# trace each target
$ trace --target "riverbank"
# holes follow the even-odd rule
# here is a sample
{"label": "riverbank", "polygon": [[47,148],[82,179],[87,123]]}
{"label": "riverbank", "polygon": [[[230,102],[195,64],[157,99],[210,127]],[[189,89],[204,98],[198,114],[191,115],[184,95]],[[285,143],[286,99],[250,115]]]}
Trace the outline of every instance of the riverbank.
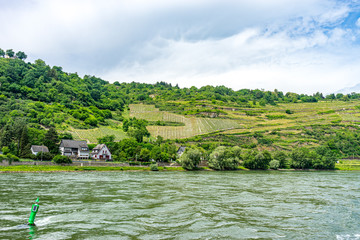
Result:
{"label": "riverbank", "polygon": [[[117,166],[113,163],[105,163],[109,166],[93,166],[89,165],[85,166],[73,165],[31,165],[27,164],[15,165],[0,166],[0,173],[15,172],[75,172],[98,171],[151,171],[150,166]],[[335,164],[335,170],[346,171],[360,171],[360,160],[342,160]],[[172,166],[159,166],[158,169],[160,171],[185,171],[182,167],[178,166]],[[202,171],[212,170],[206,166],[202,166],[198,170]],[[239,166],[238,170],[250,170],[240,166]],[[281,170],[290,171],[296,169],[278,169]],[[51,164],[50,162],[48,163],[44,162],[40,164]],[[316,171],[314,168],[310,170]],[[93,165],[96,163],[89,163]]]}
{"label": "riverbank", "polygon": [[[14,166],[8,165],[10,166],[0,166],[0,173],[13,172],[75,172],[98,171],[151,171],[150,167],[128,166],[119,167],[105,166],[97,166],[91,167],[87,166],[80,167],[82,166],[72,166],[50,165],[18,165]],[[158,167],[158,171],[186,171],[181,167]]]}

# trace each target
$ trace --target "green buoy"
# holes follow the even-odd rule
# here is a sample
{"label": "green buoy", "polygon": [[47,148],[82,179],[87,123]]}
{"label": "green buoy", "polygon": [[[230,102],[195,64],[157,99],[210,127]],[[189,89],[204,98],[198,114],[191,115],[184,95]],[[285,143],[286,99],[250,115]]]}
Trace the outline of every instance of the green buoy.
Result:
{"label": "green buoy", "polygon": [[35,223],[34,223],[36,215],[38,211],[39,207],[38,202],[39,202],[39,198],[38,197],[33,205],[32,204],[31,213],[29,219],[28,225],[36,226],[35,225]]}

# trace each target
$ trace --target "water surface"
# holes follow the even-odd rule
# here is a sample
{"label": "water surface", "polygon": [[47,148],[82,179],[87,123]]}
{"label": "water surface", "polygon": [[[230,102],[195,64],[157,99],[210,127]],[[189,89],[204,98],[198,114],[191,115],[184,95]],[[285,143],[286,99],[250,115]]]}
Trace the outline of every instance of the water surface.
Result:
{"label": "water surface", "polygon": [[[8,173],[0,174],[0,239],[360,239],[360,172],[314,172],[238,171],[236,172],[114,172],[62,173]],[[38,195],[40,199],[40,206],[36,221],[37,227],[24,226],[29,216],[31,206]]]}

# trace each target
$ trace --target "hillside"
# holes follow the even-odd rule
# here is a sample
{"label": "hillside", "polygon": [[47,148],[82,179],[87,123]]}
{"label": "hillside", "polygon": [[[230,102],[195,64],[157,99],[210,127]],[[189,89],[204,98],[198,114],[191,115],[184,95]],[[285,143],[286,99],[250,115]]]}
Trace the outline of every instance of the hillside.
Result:
{"label": "hillside", "polygon": [[[327,146],[339,155],[346,157],[360,155],[359,117],[360,95],[355,93],[345,95],[341,94],[324,96],[320,93],[310,95],[291,93],[283,93],[277,90],[269,91],[242,89],[237,91],[221,86],[211,86],[183,88],[162,82],[154,84],[108,82],[93,76],[86,76],[82,78],[75,73],[65,73],[61,67],[49,67],[42,59],[29,64],[18,58],[0,58],[0,118],[1,138],[6,127],[18,121],[23,121],[28,125],[32,144],[42,144],[46,130],[53,127],[63,136],[70,135],[74,139],[84,139],[91,143],[96,143],[99,139],[113,134],[116,142],[131,136],[140,141],[155,141],[159,135],[171,143],[200,146],[206,150],[220,145],[231,146],[237,145],[244,149],[273,150],[289,150],[302,146],[313,148],[320,146]],[[124,128],[125,121],[128,127]]]}

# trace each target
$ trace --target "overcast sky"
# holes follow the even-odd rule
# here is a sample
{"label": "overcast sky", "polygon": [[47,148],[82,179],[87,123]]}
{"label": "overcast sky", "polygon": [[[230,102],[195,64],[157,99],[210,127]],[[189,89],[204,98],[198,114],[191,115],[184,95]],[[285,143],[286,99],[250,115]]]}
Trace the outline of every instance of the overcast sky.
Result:
{"label": "overcast sky", "polygon": [[40,58],[50,65],[62,66],[65,71],[98,76],[108,81],[129,82],[133,81],[151,83],[162,81],[177,84],[181,87],[212,85],[225,85],[236,90],[244,88],[288,91],[302,93],[313,93],[318,91],[328,93],[360,83],[360,3],[356,0],[193,0],[13,0],[0,0],[0,48],[25,51],[30,62]]}

